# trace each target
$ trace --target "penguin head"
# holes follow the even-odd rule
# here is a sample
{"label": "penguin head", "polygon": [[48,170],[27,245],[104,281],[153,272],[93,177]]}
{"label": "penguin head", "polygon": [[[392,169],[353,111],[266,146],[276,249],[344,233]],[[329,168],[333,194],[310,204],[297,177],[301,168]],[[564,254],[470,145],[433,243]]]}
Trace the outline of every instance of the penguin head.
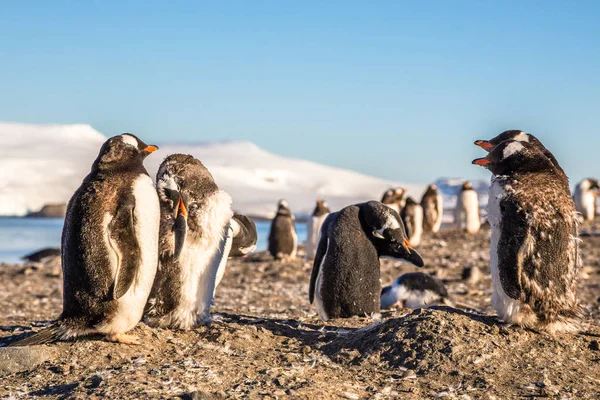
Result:
{"label": "penguin head", "polygon": [[291,217],[293,216],[288,204],[286,200],[285,199],[281,199],[278,203],[277,217],[278,216],[287,216]]}
{"label": "penguin head", "polygon": [[521,130],[508,130],[503,132],[497,136],[489,140],[476,140],[474,144],[489,152],[494,149],[494,147],[507,140],[512,140],[522,142],[526,142],[531,143],[535,145],[541,145],[541,143],[534,135],[526,133]]}
{"label": "penguin head", "polygon": [[406,207],[415,205],[418,203],[411,197],[407,197],[406,202],[406,206],[408,206]]}
{"label": "penguin head", "polygon": [[598,189],[600,188],[599,185],[598,180],[591,178],[586,178],[580,183],[580,187],[583,189],[587,190],[594,189]]}
{"label": "penguin head", "polygon": [[424,197],[426,196],[430,196],[437,195],[438,191],[438,187],[436,184],[433,184],[429,185],[424,195]]}
{"label": "penguin head", "polygon": [[469,181],[465,181],[467,182],[464,182],[461,188],[461,191],[473,190],[473,186],[471,182]]}
{"label": "penguin head", "polygon": [[188,233],[194,237],[199,237],[201,233],[202,201],[219,190],[211,174],[201,162],[190,155],[174,154],[167,157],[159,167],[156,180],[157,190],[161,207],[161,225],[166,223],[166,231],[173,235],[173,241],[174,247],[173,251],[175,260],[177,260],[186,242]]}
{"label": "penguin head", "polygon": [[550,171],[556,170],[552,163],[536,145],[527,142],[512,140],[507,140],[494,147],[487,157],[477,159],[473,160],[473,164],[481,166],[489,170],[495,175],[511,175],[515,173]]}
{"label": "penguin head", "polygon": [[313,216],[321,216],[327,214],[331,212],[326,201],[322,200],[323,199],[318,199],[314,210],[313,212]]}
{"label": "penguin head", "polygon": [[395,202],[395,196],[396,198],[395,189],[389,189],[383,194],[382,198],[381,203],[386,204],[391,204]]}
{"label": "penguin head", "polygon": [[366,234],[377,250],[379,256],[385,256],[395,258],[403,259],[413,264],[418,267],[424,267],[424,261],[417,251],[412,248],[408,240],[404,225],[398,213],[381,203],[374,201],[363,204],[359,206],[360,212],[359,216]]}
{"label": "penguin head", "polygon": [[113,137],[107,140],[101,148],[98,156],[94,163],[94,167],[100,170],[119,170],[143,165],[143,162],[146,157],[158,149],[156,145],[147,145],[133,134],[125,133]]}
{"label": "penguin head", "polygon": [[244,215],[235,213],[231,221],[231,225],[233,232],[233,236],[232,247],[229,256],[232,257],[242,257],[247,255],[256,249],[257,237],[256,225],[251,219]]}

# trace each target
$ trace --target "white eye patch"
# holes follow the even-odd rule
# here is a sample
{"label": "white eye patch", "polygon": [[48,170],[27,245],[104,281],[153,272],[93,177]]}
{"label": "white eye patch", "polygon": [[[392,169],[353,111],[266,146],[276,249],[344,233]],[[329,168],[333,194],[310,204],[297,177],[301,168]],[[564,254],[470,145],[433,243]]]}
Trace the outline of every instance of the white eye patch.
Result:
{"label": "white eye patch", "polygon": [[136,148],[138,147],[138,142],[135,137],[132,136],[127,134],[123,134],[125,135],[121,135],[121,140],[126,144],[132,146]]}
{"label": "white eye patch", "polygon": [[521,142],[529,142],[529,136],[525,132],[521,132],[516,136],[515,136],[513,140]]}
{"label": "white eye patch", "polygon": [[503,159],[505,159],[517,153],[523,151],[524,147],[520,142],[516,141],[512,142],[505,147],[503,151]]}

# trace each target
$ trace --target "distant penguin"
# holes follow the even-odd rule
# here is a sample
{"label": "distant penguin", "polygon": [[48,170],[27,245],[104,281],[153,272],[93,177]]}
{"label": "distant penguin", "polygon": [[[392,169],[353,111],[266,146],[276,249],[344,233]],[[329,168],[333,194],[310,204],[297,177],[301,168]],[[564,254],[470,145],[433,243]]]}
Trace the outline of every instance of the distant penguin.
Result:
{"label": "distant penguin", "polygon": [[386,309],[394,307],[410,308],[412,309],[423,308],[442,303],[449,303],[447,290],[443,282],[439,279],[427,274],[419,272],[404,274],[395,280],[391,286],[384,287],[381,292],[381,309]]}
{"label": "distant penguin", "polygon": [[309,292],[310,303],[315,304],[319,317],[323,320],[334,318],[346,318],[379,312],[381,287],[380,278],[380,257],[384,256],[406,260],[419,267],[424,265],[422,257],[409,244],[400,216],[394,211],[379,202],[373,201],[350,206],[329,215],[323,224],[311,276]]}
{"label": "distant penguin", "polygon": [[282,199],[279,203],[277,213],[271,224],[268,240],[268,250],[275,259],[280,260],[288,260],[296,258],[297,248],[297,235],[295,229],[294,221],[295,219],[286,201]]}
{"label": "distant penguin", "polygon": [[27,262],[34,263],[44,263],[61,255],[61,250],[57,248],[45,248],[40,250],[22,257],[22,260]]}
{"label": "distant penguin", "polygon": [[402,188],[390,188],[383,194],[381,202],[382,203],[391,208],[400,214],[405,204],[404,194],[406,193],[406,190]]}
{"label": "distant penguin", "polygon": [[539,148],[542,152],[552,163],[557,169],[567,186],[569,185],[567,176],[552,153],[532,134],[526,133],[520,130],[508,130],[489,140],[479,140],[475,141],[475,144],[480,147],[489,152],[496,146],[507,140],[512,140],[522,142],[527,142]]}
{"label": "distant penguin", "polygon": [[492,303],[499,317],[505,322],[517,324],[523,327],[554,332],[578,330],[577,320],[582,311],[577,303],[575,291],[576,279],[580,266],[578,246],[578,218],[573,201],[560,173],[539,147],[526,142],[505,141],[495,147],[486,158],[476,159],[473,163],[487,168],[494,176],[490,190],[488,209],[488,217],[491,227],[491,247],[490,254],[493,290]]}
{"label": "distant penguin", "polygon": [[402,210],[401,217],[406,229],[409,240],[412,246],[416,247],[420,245],[423,229],[423,210],[420,204],[416,203],[412,197],[408,197],[405,202],[405,206]]}
{"label": "distant penguin", "polygon": [[471,182],[465,182],[462,186],[457,198],[457,202],[454,214],[455,223],[460,231],[466,231],[469,233],[477,233],[480,228],[480,213],[478,196],[477,192],[473,189]]}
{"label": "distant penguin", "polygon": [[231,208],[232,199],[225,191],[220,190],[209,171],[201,162],[190,155],[174,154],[167,157],[160,166],[157,175],[156,184],[161,210],[159,250],[159,269],[146,312],[146,320],[150,325],[180,329],[188,329],[196,325],[210,322],[210,308],[215,290],[218,270],[223,257],[227,257],[226,250],[229,226],[233,215]]}
{"label": "distant penguin", "polygon": [[156,146],[147,145],[132,134],[124,134],[110,138],[105,142],[92,166],[91,171],[69,201],[62,236],[61,250],[63,275],[63,311],[57,323],[15,344],[30,345],[70,339],[91,334],[104,334],[107,340],[129,344],[137,343],[137,338],[124,334],[133,329],[140,320],[157,270],[157,258],[159,223],[159,204],[153,184],[143,165],[145,157],[156,150]]}
{"label": "distant penguin", "polygon": [[578,183],[573,196],[577,210],[581,215],[584,221],[593,221],[596,213],[596,198],[598,195],[599,185],[597,180],[589,178],[587,178]]}
{"label": "distant penguin", "polygon": [[326,202],[322,200],[317,200],[317,203],[311,217],[308,221],[307,228],[306,255],[306,260],[313,260],[315,256],[319,234],[322,225],[327,216],[329,215],[330,211]]}
{"label": "distant penguin", "polygon": [[425,232],[431,232],[435,233],[439,231],[441,227],[443,216],[443,199],[436,184],[433,184],[428,187],[421,200],[421,205],[423,209],[424,217],[423,227]]}

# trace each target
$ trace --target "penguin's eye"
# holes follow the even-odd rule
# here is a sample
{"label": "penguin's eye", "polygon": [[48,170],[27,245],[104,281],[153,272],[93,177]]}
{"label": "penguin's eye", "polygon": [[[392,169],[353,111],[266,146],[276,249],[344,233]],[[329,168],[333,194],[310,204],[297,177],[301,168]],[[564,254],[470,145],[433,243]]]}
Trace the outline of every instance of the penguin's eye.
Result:
{"label": "penguin's eye", "polygon": [[189,212],[193,212],[197,211],[199,207],[197,203],[192,203],[188,205]]}

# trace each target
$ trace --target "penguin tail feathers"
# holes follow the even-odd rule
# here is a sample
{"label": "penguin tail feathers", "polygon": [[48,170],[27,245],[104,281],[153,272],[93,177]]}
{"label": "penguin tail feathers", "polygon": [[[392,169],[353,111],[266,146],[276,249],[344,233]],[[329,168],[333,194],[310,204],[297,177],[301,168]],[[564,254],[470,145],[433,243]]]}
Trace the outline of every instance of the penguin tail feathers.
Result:
{"label": "penguin tail feathers", "polygon": [[7,347],[20,347],[47,344],[53,343],[61,339],[61,330],[59,324],[55,324],[50,326],[23,339],[17,341],[8,345]]}

